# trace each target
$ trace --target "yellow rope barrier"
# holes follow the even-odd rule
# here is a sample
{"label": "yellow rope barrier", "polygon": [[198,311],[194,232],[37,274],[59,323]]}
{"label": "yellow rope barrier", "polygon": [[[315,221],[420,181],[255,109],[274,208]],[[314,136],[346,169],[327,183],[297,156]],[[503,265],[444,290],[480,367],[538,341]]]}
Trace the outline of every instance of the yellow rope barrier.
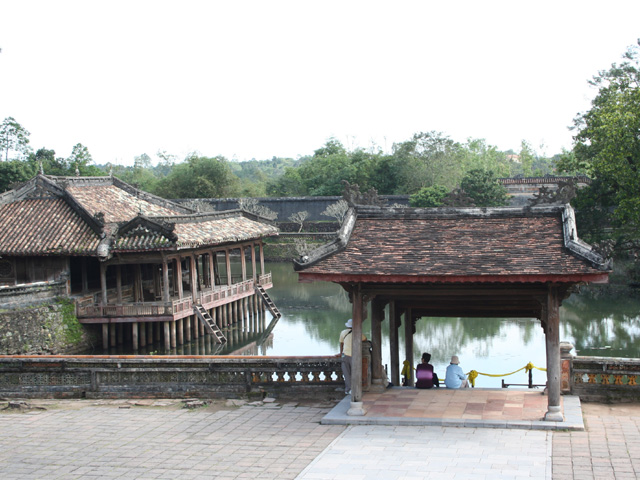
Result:
{"label": "yellow rope barrier", "polygon": [[475,381],[478,375],[482,375],[492,377],[499,377],[508,376],[516,373],[520,371],[525,370],[528,372],[534,368],[541,371],[546,371],[546,368],[542,368],[534,366],[530,361],[528,364],[521,368],[512,372],[503,374],[491,374],[479,372],[475,371],[477,370],[472,370],[467,373],[470,384],[475,387]]}

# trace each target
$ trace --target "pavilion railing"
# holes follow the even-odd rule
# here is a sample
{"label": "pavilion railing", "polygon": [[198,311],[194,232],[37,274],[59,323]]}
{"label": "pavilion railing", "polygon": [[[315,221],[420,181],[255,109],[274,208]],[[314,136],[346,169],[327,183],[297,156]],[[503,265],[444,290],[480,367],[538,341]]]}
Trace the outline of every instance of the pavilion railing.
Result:
{"label": "pavilion railing", "polygon": [[[170,315],[181,317],[193,314],[193,307],[194,303],[191,295],[186,295],[182,298],[174,300],[168,304],[161,302],[132,302],[114,303],[115,297],[111,294],[107,295],[110,301],[105,305],[96,299],[96,293],[76,298],[76,314],[79,318],[90,317],[115,317],[158,316]],[[212,288],[208,288],[199,292],[196,302],[208,308],[227,303],[232,300],[253,294],[255,286],[253,278],[229,285],[217,285]],[[270,286],[272,281],[271,273],[259,276],[260,284]]]}

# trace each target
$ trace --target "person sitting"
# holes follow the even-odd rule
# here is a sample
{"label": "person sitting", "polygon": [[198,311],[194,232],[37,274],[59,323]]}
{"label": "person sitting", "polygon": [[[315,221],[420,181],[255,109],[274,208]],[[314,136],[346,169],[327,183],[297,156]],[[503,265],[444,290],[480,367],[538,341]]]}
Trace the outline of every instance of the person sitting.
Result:
{"label": "person sitting", "polygon": [[454,389],[463,388],[468,388],[469,384],[464,373],[462,369],[459,365],[459,360],[458,356],[454,355],[451,359],[450,365],[446,369],[445,383],[445,387]]}
{"label": "person sitting", "polygon": [[431,357],[430,353],[423,353],[421,359],[421,363],[416,366],[416,388],[425,389],[433,388],[434,386],[439,389],[439,380],[437,374],[434,372],[433,365],[429,364]]}

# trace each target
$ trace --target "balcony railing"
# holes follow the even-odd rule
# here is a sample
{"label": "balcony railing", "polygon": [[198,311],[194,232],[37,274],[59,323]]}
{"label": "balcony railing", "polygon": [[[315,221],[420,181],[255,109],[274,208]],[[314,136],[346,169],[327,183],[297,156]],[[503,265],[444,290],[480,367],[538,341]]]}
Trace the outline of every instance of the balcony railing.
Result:
{"label": "balcony railing", "polygon": [[[177,319],[193,314],[193,307],[194,303],[191,295],[185,292],[183,298],[173,299],[171,303],[157,302],[146,302],[142,303],[124,302],[120,304],[113,302],[114,295],[108,294],[110,302],[105,305],[96,302],[98,295],[93,294],[84,296],[76,299],[77,316],[81,318],[94,317],[127,317],[150,316],[172,316]],[[255,287],[253,279],[246,280],[240,281],[229,286],[225,285],[219,285],[199,291],[196,302],[208,308],[212,308],[253,294]],[[271,273],[259,275],[258,283],[267,287],[273,286]]]}

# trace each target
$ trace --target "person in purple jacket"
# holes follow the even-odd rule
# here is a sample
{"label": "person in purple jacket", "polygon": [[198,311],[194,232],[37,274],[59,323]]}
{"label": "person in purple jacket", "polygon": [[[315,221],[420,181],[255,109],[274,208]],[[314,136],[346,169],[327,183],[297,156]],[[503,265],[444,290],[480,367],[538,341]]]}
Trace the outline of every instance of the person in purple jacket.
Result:
{"label": "person in purple jacket", "polygon": [[432,355],[429,353],[422,353],[421,362],[416,368],[416,388],[426,389],[434,387],[439,388],[439,380],[437,375],[434,371],[433,366],[429,363]]}

